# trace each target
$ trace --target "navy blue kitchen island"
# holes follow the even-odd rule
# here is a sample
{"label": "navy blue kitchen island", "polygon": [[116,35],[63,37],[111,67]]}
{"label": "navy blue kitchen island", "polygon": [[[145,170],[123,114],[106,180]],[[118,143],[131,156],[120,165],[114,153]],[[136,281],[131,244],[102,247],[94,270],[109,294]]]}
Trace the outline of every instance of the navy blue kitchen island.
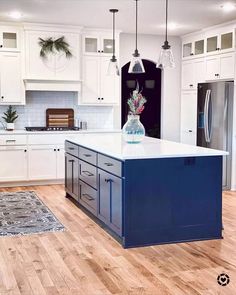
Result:
{"label": "navy blue kitchen island", "polygon": [[222,156],[228,154],[222,151],[213,150],[180,144],[151,138],[147,138],[140,144],[133,145],[124,143],[121,134],[79,135],[77,140],[67,141],[65,145],[66,171],[66,179],[65,186],[67,195],[75,199],[79,206],[83,207],[93,218],[115,235],[125,248],[170,243],[222,238]]}

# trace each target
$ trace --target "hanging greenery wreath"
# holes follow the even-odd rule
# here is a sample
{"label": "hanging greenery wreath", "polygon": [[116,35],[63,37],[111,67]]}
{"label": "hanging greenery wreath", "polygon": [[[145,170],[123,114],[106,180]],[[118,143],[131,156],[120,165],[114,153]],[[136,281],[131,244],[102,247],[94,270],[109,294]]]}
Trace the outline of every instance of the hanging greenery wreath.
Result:
{"label": "hanging greenery wreath", "polygon": [[38,43],[41,48],[40,53],[40,57],[44,59],[46,59],[48,54],[52,53],[54,53],[52,54],[61,52],[65,53],[65,54],[67,58],[71,58],[72,56],[72,54],[69,48],[69,44],[65,41],[65,37],[63,36],[59,38],[54,40],[52,39],[54,38],[50,37],[46,39],[39,38],[39,42]]}

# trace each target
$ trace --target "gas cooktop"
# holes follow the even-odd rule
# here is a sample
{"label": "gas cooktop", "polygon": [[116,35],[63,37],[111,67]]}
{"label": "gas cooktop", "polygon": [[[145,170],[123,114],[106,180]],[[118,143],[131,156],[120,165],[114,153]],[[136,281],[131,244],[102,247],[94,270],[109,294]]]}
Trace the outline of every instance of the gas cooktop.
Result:
{"label": "gas cooktop", "polygon": [[43,126],[45,127],[25,127],[25,130],[28,131],[78,131],[81,129],[78,127],[47,127]]}

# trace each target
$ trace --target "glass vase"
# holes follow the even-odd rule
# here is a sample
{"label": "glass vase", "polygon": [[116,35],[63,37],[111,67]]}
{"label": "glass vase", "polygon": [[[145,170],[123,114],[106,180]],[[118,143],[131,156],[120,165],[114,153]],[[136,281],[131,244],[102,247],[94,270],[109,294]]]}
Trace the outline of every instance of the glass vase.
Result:
{"label": "glass vase", "polygon": [[143,125],[140,121],[140,116],[138,115],[128,115],[128,120],[123,127],[122,131],[124,140],[128,143],[133,144],[139,143],[144,139],[145,135],[145,129]]}

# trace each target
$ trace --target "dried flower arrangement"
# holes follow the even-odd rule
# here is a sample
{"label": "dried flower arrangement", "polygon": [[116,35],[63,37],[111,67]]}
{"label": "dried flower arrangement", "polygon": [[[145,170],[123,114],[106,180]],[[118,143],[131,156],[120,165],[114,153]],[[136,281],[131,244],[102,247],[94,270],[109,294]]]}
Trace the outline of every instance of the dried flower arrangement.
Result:
{"label": "dried flower arrangement", "polygon": [[141,91],[139,91],[139,85],[138,82],[136,88],[133,92],[127,102],[129,107],[130,111],[129,113],[133,115],[140,115],[144,109],[144,105],[147,101],[145,97],[141,94]]}

